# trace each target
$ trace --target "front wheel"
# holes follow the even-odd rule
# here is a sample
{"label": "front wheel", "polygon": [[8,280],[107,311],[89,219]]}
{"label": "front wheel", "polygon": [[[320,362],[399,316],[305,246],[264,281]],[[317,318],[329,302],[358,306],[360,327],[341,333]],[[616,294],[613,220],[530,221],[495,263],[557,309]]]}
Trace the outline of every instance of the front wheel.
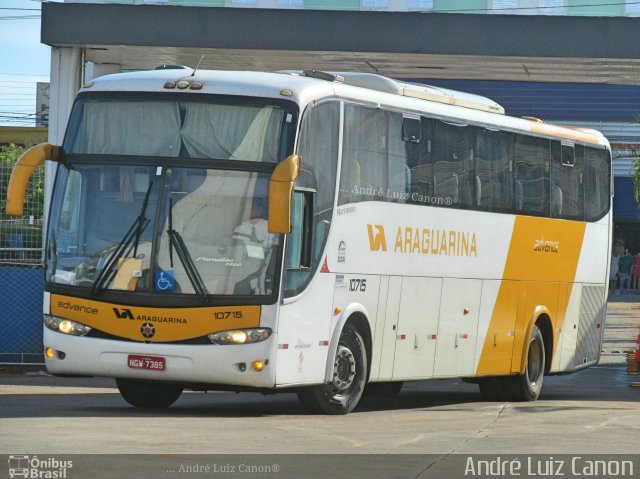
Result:
{"label": "front wheel", "polygon": [[539,396],[541,392],[543,383],[545,368],[545,348],[542,333],[538,327],[534,326],[530,339],[527,357],[527,362],[524,374],[505,378],[509,399],[512,401],[535,401]]}
{"label": "front wheel", "polygon": [[333,379],[331,383],[303,388],[298,391],[298,397],[303,406],[312,413],[321,413],[333,415],[347,414],[355,408],[363,394],[367,372],[367,361],[366,350],[363,339],[358,332],[346,325],[341,334],[334,361]]}
{"label": "front wheel", "polygon": [[174,384],[131,379],[117,378],[116,381],[117,386],[123,398],[131,405],[142,408],[166,408],[173,404],[181,395],[183,388]]}

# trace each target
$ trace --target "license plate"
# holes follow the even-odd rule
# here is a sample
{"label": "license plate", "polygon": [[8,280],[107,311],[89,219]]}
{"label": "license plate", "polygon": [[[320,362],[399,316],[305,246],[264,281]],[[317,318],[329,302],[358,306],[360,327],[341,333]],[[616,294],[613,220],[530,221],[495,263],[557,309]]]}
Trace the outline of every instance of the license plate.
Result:
{"label": "license plate", "polygon": [[128,367],[135,369],[142,369],[160,371],[165,370],[166,363],[166,359],[163,357],[150,356],[138,355],[128,355]]}

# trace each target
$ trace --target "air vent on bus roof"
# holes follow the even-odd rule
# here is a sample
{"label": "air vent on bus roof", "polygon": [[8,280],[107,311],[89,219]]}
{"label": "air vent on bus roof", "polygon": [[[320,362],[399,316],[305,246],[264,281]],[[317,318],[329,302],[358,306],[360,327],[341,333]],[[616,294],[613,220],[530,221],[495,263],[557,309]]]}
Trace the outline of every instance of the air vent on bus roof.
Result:
{"label": "air vent on bus roof", "polygon": [[504,108],[500,105],[492,100],[481,96],[433,86],[399,81],[375,74],[354,72],[350,73],[340,73],[344,78],[345,84],[381,91],[398,94],[404,96],[474,109],[501,114],[505,113]]}
{"label": "air vent on bus roof", "polygon": [[340,75],[332,73],[316,70],[303,70],[304,76],[328,81],[332,81],[343,82],[344,78]]}
{"label": "air vent on bus roof", "polygon": [[164,64],[158,66],[153,69],[156,70],[174,70],[185,69],[189,69],[189,67],[181,65],[176,65]]}
{"label": "air vent on bus roof", "polygon": [[389,93],[446,104],[454,105],[499,114],[505,114],[504,108],[494,101],[482,96],[447,89],[428,85],[400,81],[372,73],[354,72],[322,72],[313,70],[313,75],[309,75],[308,71],[281,71],[280,73],[309,76],[330,81],[338,81],[344,84]]}

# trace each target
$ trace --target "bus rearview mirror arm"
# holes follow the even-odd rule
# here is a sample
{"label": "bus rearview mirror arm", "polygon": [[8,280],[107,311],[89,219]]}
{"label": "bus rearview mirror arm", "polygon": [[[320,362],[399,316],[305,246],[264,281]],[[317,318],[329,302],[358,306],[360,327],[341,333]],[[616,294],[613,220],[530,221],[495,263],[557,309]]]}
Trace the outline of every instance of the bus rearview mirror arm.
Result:
{"label": "bus rearview mirror arm", "polygon": [[46,143],[42,143],[31,148],[24,152],[15,165],[12,171],[7,191],[6,210],[6,215],[16,217],[24,215],[24,203],[26,191],[30,177],[37,167],[45,163],[45,161],[59,161],[60,155],[62,148],[57,146]]}
{"label": "bus rearview mirror arm", "polygon": [[275,234],[286,234],[291,232],[291,211],[293,184],[298,175],[302,165],[302,160],[300,156],[296,155],[290,155],[279,163],[276,167],[271,176],[269,186],[268,223],[268,232]]}

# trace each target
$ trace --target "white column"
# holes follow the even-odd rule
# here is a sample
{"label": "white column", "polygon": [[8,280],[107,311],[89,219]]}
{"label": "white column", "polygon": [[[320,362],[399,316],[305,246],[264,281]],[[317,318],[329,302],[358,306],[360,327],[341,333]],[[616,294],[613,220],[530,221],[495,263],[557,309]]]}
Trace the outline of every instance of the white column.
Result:
{"label": "white column", "polygon": [[69,115],[76,94],[80,87],[82,68],[81,48],[77,47],[52,47],[51,60],[50,91],[49,142],[56,145],[61,145]]}

